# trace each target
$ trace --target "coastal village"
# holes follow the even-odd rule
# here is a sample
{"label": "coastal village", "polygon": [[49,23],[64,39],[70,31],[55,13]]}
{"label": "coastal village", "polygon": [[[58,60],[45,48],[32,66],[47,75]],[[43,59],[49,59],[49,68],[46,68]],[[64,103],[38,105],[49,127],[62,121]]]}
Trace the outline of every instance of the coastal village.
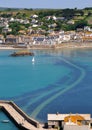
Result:
{"label": "coastal village", "polygon": [[[44,17],[48,21],[54,21],[47,25],[48,29],[46,30],[41,28],[44,24],[44,22],[40,20],[44,18],[43,17],[39,20],[40,16],[35,13],[31,15],[30,14],[30,19],[28,18],[25,19],[13,17],[12,16],[10,12],[6,15],[1,13],[0,18],[0,46],[1,48],[6,47],[19,48],[44,49],[53,48],[51,49],[66,47],[92,47],[92,26],[85,25],[85,24],[81,27],[82,26],[78,26],[75,31],[71,29],[69,30],[57,29],[57,22],[59,19],[59,22],[66,21],[66,17],[59,17],[55,15],[48,15]],[[50,130],[54,129],[55,130],[92,130],[92,121],[91,114],[77,114],[79,113],[73,114],[72,113],[66,114],[62,114],[58,112],[54,114],[50,114],[48,113],[47,117],[47,121],[44,125],[44,126],[38,124],[41,124],[32,119],[29,119],[16,105],[16,104],[10,102],[0,101],[0,106],[3,107],[4,111],[9,113],[12,118],[13,118],[19,127],[21,125],[20,129],[21,128],[25,130],[42,130],[46,129]],[[20,24],[21,24],[22,27],[16,31],[14,35],[14,28],[13,28],[15,23]],[[71,19],[67,19],[67,22],[66,22],[68,26],[74,25],[75,21]],[[90,13],[84,15],[91,15],[92,17],[92,13],[88,12]],[[20,15],[19,11],[17,15]],[[11,15],[11,16],[7,17],[7,15]],[[15,26],[16,30],[18,26]],[[23,27],[26,26],[26,29]],[[80,14],[76,14],[79,15],[80,17]]]}
{"label": "coastal village", "polygon": [[[31,48],[49,48],[47,47],[54,48],[58,48],[64,46],[64,45],[69,47],[70,46],[79,46],[79,47],[84,45],[88,46],[91,44],[92,40],[92,27],[82,23],[83,24],[82,26],[78,26],[77,25],[76,30],[69,29],[71,30],[58,29],[57,27],[58,25],[59,27],[58,22],[66,21],[66,18],[64,17],[60,17],[53,15],[48,15],[44,17],[40,18],[40,15],[35,14],[30,15],[30,17],[24,19],[20,18],[12,17],[14,16],[10,13],[1,13],[0,20],[0,44],[4,46],[10,46],[12,45],[14,47],[24,47],[24,48],[28,46]],[[70,19],[68,21],[68,18],[66,23],[68,26],[73,26],[75,22],[74,20]],[[43,20],[41,22],[41,19],[43,19],[47,20],[49,24],[48,23],[45,27]],[[84,15],[88,17],[90,14],[90,16],[92,15],[90,12],[87,14]],[[19,12],[15,15],[21,15],[21,13]],[[81,16],[78,13],[76,17]],[[19,24],[21,26],[16,26]],[[16,30],[18,32],[13,32]],[[42,29],[43,26],[45,29]],[[91,22],[90,25],[92,25]],[[24,14],[26,15],[25,12]],[[23,27],[25,26],[26,28]],[[19,28],[18,30],[16,29]],[[45,28],[46,26],[47,28]],[[67,44],[68,42],[68,46]]]}

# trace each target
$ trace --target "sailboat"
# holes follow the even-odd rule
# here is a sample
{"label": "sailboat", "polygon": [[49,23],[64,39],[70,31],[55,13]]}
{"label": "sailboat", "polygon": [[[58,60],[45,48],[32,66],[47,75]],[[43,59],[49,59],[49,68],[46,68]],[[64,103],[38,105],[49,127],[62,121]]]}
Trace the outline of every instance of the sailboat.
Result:
{"label": "sailboat", "polygon": [[35,61],[34,56],[32,59],[32,63],[36,62]]}

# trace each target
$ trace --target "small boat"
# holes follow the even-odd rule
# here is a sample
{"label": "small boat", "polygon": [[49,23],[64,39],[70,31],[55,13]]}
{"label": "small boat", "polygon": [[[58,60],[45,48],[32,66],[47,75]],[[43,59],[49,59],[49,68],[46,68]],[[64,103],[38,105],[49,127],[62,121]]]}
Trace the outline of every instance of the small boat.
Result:
{"label": "small boat", "polygon": [[32,59],[33,64],[35,61],[34,56]]}
{"label": "small boat", "polygon": [[0,122],[4,123],[8,123],[10,121],[8,120],[3,120]]}

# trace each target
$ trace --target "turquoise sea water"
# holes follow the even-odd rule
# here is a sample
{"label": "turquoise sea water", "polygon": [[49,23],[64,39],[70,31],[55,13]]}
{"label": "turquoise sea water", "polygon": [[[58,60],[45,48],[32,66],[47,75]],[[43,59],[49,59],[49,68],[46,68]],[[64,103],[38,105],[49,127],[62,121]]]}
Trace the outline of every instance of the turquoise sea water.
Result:
{"label": "turquoise sea water", "polygon": [[[0,130],[19,130],[12,122],[1,110],[0,113]],[[7,123],[3,123],[2,121],[4,120],[9,120],[9,122]]]}
{"label": "turquoise sea water", "polygon": [[[1,50],[0,53],[0,99],[12,100],[23,110],[30,116],[38,120],[39,121],[45,122],[47,119],[47,114],[50,113],[54,113],[58,112],[63,113],[91,113],[92,115],[92,105],[91,101],[92,97],[92,81],[92,49],[65,49],[63,50],[43,50],[45,51],[39,50],[35,50],[34,52],[35,54],[34,59],[35,57],[35,62],[33,65],[32,61],[32,57],[12,57],[8,56],[14,51],[9,50],[5,51],[6,50]],[[13,125],[12,122],[8,125],[12,127],[6,130],[11,130]],[[0,123],[0,128],[4,124]],[[1,114],[1,118],[2,117],[6,115]],[[14,129],[17,130],[16,126]],[[3,129],[1,130],[5,130],[5,128]]]}

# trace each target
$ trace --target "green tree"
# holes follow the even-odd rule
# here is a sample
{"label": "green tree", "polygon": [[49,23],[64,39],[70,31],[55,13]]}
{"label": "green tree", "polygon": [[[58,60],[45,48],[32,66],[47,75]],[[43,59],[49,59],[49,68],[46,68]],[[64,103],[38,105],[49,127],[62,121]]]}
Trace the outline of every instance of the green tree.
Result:
{"label": "green tree", "polygon": [[24,24],[25,28],[28,28],[30,25],[31,24]]}
{"label": "green tree", "polygon": [[83,27],[88,25],[88,24],[86,20],[79,20],[81,21],[77,21],[74,26],[75,26],[75,29],[80,28],[85,28]]}
{"label": "green tree", "polygon": [[12,32],[11,33],[15,35],[17,35],[19,30],[21,30],[22,26],[23,25],[18,22],[13,22],[9,24],[9,27],[12,28]]}
{"label": "green tree", "polygon": [[72,9],[64,9],[62,13],[62,16],[66,18],[66,19],[70,19],[75,16],[75,14],[76,10]]}
{"label": "green tree", "polygon": [[0,27],[0,35],[2,32],[3,27]]}

